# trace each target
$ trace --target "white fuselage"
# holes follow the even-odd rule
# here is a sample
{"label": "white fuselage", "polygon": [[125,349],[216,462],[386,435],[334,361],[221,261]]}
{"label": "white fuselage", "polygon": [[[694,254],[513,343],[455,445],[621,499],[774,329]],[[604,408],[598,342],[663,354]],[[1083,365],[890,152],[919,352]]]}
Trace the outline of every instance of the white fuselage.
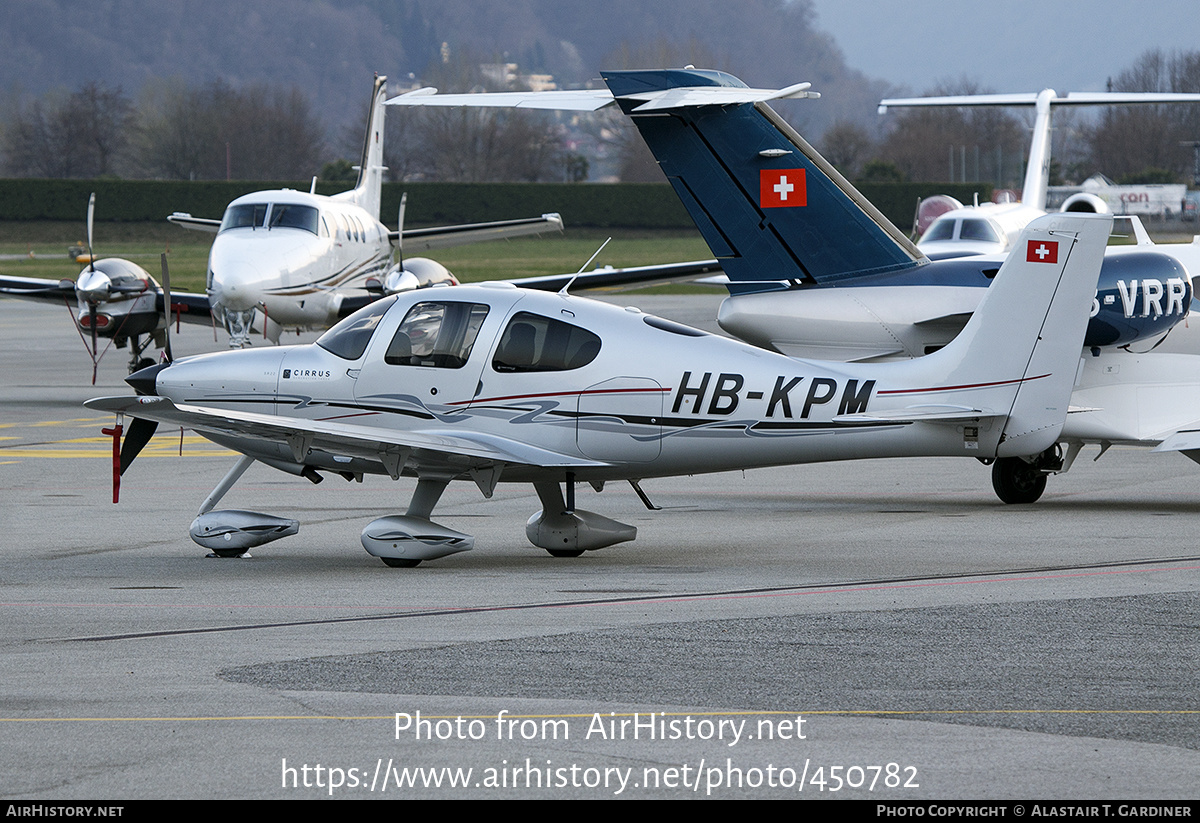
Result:
{"label": "white fuselage", "polygon": [[288,190],[258,192],[235,199],[228,207],[210,253],[206,287],[215,313],[226,323],[235,338],[240,324],[247,331],[255,310],[265,315],[268,326],[304,329],[327,327],[337,321],[342,291],[362,286],[369,276],[382,276],[390,264],[391,246],[386,228],[363,208],[336,198]]}

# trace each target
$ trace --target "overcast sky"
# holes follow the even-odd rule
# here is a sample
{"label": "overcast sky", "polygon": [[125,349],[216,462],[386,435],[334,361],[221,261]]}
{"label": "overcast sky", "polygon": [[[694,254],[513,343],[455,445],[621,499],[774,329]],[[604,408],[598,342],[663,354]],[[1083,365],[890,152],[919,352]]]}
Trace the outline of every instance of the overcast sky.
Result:
{"label": "overcast sky", "polygon": [[1167,50],[1200,50],[1200,0],[992,0],[988,2],[955,2],[951,0],[814,0],[818,27],[832,33],[851,67],[919,94],[938,81],[968,77],[997,92],[1028,92],[1050,87],[1059,92],[1104,90],[1106,79],[1130,66],[1144,51],[1155,47]]}

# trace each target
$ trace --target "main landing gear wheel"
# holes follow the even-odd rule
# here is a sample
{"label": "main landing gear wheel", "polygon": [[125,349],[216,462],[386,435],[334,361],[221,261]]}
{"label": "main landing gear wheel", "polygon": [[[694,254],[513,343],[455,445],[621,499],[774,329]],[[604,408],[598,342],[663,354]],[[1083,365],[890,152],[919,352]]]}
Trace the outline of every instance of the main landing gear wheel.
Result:
{"label": "main landing gear wheel", "polygon": [[213,549],[210,556],[214,556],[218,558],[226,559],[237,558],[241,557],[247,553],[247,549],[241,548],[243,549]]}
{"label": "main landing gear wheel", "polygon": [[386,566],[393,568],[413,568],[419,565],[422,560],[416,559],[397,558],[385,557],[381,557],[381,559]]}
{"label": "main landing gear wheel", "polygon": [[585,550],[581,549],[545,549],[552,557],[559,558],[573,558],[581,556]]}
{"label": "main landing gear wheel", "polygon": [[1047,476],[1036,466],[1018,457],[998,458],[992,466],[992,477],[993,487],[1000,500],[1007,504],[1029,504],[1037,501],[1043,493],[1047,484]]}

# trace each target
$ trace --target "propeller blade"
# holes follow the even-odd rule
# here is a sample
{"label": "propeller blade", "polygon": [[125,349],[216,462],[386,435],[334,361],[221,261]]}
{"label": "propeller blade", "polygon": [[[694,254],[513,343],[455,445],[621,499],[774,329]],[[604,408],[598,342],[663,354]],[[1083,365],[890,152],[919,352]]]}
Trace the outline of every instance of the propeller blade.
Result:
{"label": "propeller blade", "polygon": [[94,271],[94,261],[95,257],[93,249],[93,231],[94,221],[95,191],[90,194],[87,212],[87,223],[86,227],[87,233],[87,240],[89,260],[89,268]]}
{"label": "propeller blade", "polygon": [[98,361],[98,348],[96,323],[97,317],[97,308],[95,303],[89,303],[89,325],[91,337],[91,353],[93,361],[93,370],[92,385],[95,385],[97,377]]}
{"label": "propeller blade", "polygon": [[119,464],[119,474],[123,475],[131,463],[141,452],[153,436],[158,426],[158,422],[145,420],[138,418],[133,418],[126,434],[120,451]]}
{"label": "propeller blade", "polygon": [[160,258],[161,262],[162,285],[164,296],[165,340],[164,351],[167,363],[173,362],[170,333],[172,304],[169,277],[169,272],[166,253],[162,253]]}

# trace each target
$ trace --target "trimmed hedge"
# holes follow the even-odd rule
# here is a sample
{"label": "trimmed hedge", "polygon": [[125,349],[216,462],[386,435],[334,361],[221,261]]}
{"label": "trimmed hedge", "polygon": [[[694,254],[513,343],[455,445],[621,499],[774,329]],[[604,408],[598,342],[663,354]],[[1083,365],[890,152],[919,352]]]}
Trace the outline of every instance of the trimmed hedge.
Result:
{"label": "trimmed hedge", "polygon": [[[384,223],[394,224],[403,191],[409,194],[405,221],[411,225],[450,224],[522,218],[549,212],[560,212],[567,227],[691,229],[691,220],[668,184],[487,183],[483,184],[429,183],[393,183],[383,186],[382,208]],[[188,212],[198,217],[219,218],[230,200],[247,193],[274,188],[309,189],[309,183],[266,181],[155,181],[10,179],[0,181],[0,220],[80,220],[84,215],[89,192],[97,193],[97,220],[124,222],[151,222],[163,220],[174,211]],[[863,183],[858,188],[902,230],[909,231],[918,198],[945,192],[969,204],[977,191],[982,202],[991,197],[991,185],[920,183]],[[317,184],[319,194],[334,194],[343,189],[337,184]]]}

